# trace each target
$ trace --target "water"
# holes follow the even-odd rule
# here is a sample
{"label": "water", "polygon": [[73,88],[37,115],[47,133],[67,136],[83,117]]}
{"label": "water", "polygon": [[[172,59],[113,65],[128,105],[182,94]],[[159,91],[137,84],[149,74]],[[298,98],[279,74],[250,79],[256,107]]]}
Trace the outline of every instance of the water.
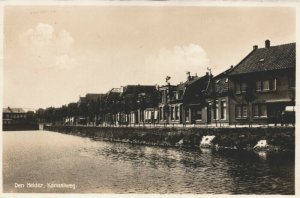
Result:
{"label": "water", "polygon": [[[26,132],[3,132],[3,192],[38,192],[103,193],[162,193],[237,194],[294,194],[294,182],[295,178],[294,171],[295,158],[293,153],[260,153],[241,151],[215,151],[203,149],[191,150],[172,148],[165,148],[96,141],[86,138],[45,131],[30,131]],[[52,188],[46,184],[69,184],[71,188],[75,183],[75,189],[66,187],[61,188],[57,187]],[[27,187],[27,183],[41,183],[44,187],[38,188]]]}

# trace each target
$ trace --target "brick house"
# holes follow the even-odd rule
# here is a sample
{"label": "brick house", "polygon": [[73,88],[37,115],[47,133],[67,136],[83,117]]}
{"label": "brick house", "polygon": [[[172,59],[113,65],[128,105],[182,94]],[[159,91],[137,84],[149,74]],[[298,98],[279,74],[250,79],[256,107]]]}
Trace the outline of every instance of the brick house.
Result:
{"label": "brick house", "polygon": [[281,122],[285,109],[291,106],[295,106],[295,89],[296,43],[285,44],[276,46],[271,46],[269,40],[265,40],[265,48],[258,48],[258,46],[253,46],[253,50],[239,63],[236,65],[228,75],[233,84],[232,91],[229,117],[232,124],[243,124],[252,123],[259,124],[276,123]]}
{"label": "brick house", "polygon": [[207,104],[205,100],[209,91],[209,87],[211,86],[212,79],[212,75],[207,72],[204,76],[200,77],[196,76],[188,77],[188,80],[184,83],[180,85],[183,89],[183,93],[182,100],[183,104],[182,113],[182,123],[185,124],[201,124],[203,123],[205,119],[205,115],[203,112]]}
{"label": "brick house", "polygon": [[231,120],[230,113],[229,109],[231,101],[231,91],[230,87],[232,87],[232,83],[230,81],[228,77],[228,75],[231,71],[233,69],[233,65],[229,69],[221,73],[214,77],[213,78],[209,91],[208,97],[206,99],[207,106],[205,108],[202,113],[203,115],[202,124],[215,124],[226,125],[230,124]]}
{"label": "brick house", "polygon": [[202,77],[188,75],[187,81],[176,86],[172,85],[166,85],[159,88],[160,97],[159,110],[159,116],[160,118],[159,123],[164,124],[198,124],[202,119],[202,109],[205,104],[205,93],[209,87],[209,79],[213,77],[208,74]]}

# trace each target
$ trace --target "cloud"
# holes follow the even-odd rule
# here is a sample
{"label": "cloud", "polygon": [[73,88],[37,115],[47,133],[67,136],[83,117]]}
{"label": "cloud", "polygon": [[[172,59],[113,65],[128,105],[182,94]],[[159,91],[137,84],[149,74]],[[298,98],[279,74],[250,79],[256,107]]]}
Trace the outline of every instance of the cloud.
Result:
{"label": "cloud", "polygon": [[28,58],[33,62],[36,67],[50,68],[69,69],[74,68],[76,61],[71,55],[72,46],[74,42],[74,40],[70,33],[65,30],[58,31],[60,32],[55,31],[54,27],[48,24],[40,23],[34,28],[29,29],[23,33],[20,37],[20,39],[24,46],[27,50],[27,54]]}
{"label": "cloud", "polygon": [[192,74],[204,75],[209,65],[209,60],[205,51],[201,46],[194,44],[190,44],[185,46],[175,46],[170,49],[163,48],[158,51],[155,55],[149,56],[146,60],[146,65],[149,69],[148,73],[152,73],[150,75],[160,79],[159,83],[160,82],[165,79],[165,76],[171,76],[171,83],[178,83],[186,80],[186,73],[188,70]]}

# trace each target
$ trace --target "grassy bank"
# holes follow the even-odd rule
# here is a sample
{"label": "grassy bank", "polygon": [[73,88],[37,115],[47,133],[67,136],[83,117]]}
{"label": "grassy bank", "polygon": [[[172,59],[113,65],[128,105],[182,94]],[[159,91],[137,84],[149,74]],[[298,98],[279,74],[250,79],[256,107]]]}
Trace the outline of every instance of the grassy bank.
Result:
{"label": "grassy bank", "polygon": [[283,127],[261,128],[151,128],[107,127],[96,127],[74,126],[45,126],[45,130],[88,137],[99,140],[125,142],[139,144],[162,146],[168,146],[173,147],[177,146],[188,147],[199,147],[203,136],[214,135],[215,137],[212,142],[214,147],[222,148],[247,149],[253,149],[259,140],[267,140],[269,147],[266,149],[285,150],[295,150],[295,127]]}

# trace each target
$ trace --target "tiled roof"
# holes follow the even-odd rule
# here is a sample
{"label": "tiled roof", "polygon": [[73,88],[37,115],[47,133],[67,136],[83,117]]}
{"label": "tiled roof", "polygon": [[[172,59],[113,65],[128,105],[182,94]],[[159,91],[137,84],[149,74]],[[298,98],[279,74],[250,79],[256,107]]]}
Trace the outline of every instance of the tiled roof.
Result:
{"label": "tiled roof", "polygon": [[247,74],[245,73],[261,72],[275,70],[286,69],[291,68],[295,68],[296,50],[296,43],[291,43],[289,44],[285,44],[276,46],[272,46],[268,48],[261,48],[254,50],[240,62],[237,66],[233,68],[232,72],[228,75]]}
{"label": "tiled roof", "polygon": [[218,93],[224,93],[228,92],[228,78],[226,77],[224,77],[220,79],[214,81],[215,83],[215,92]]}
{"label": "tiled roof", "polygon": [[219,74],[213,78],[213,80],[215,88],[215,92],[220,94],[228,92],[228,75],[232,70],[234,68],[230,68],[225,71]]}
{"label": "tiled roof", "polygon": [[3,108],[3,113],[27,113],[21,108],[13,108],[7,107],[9,108]]}

